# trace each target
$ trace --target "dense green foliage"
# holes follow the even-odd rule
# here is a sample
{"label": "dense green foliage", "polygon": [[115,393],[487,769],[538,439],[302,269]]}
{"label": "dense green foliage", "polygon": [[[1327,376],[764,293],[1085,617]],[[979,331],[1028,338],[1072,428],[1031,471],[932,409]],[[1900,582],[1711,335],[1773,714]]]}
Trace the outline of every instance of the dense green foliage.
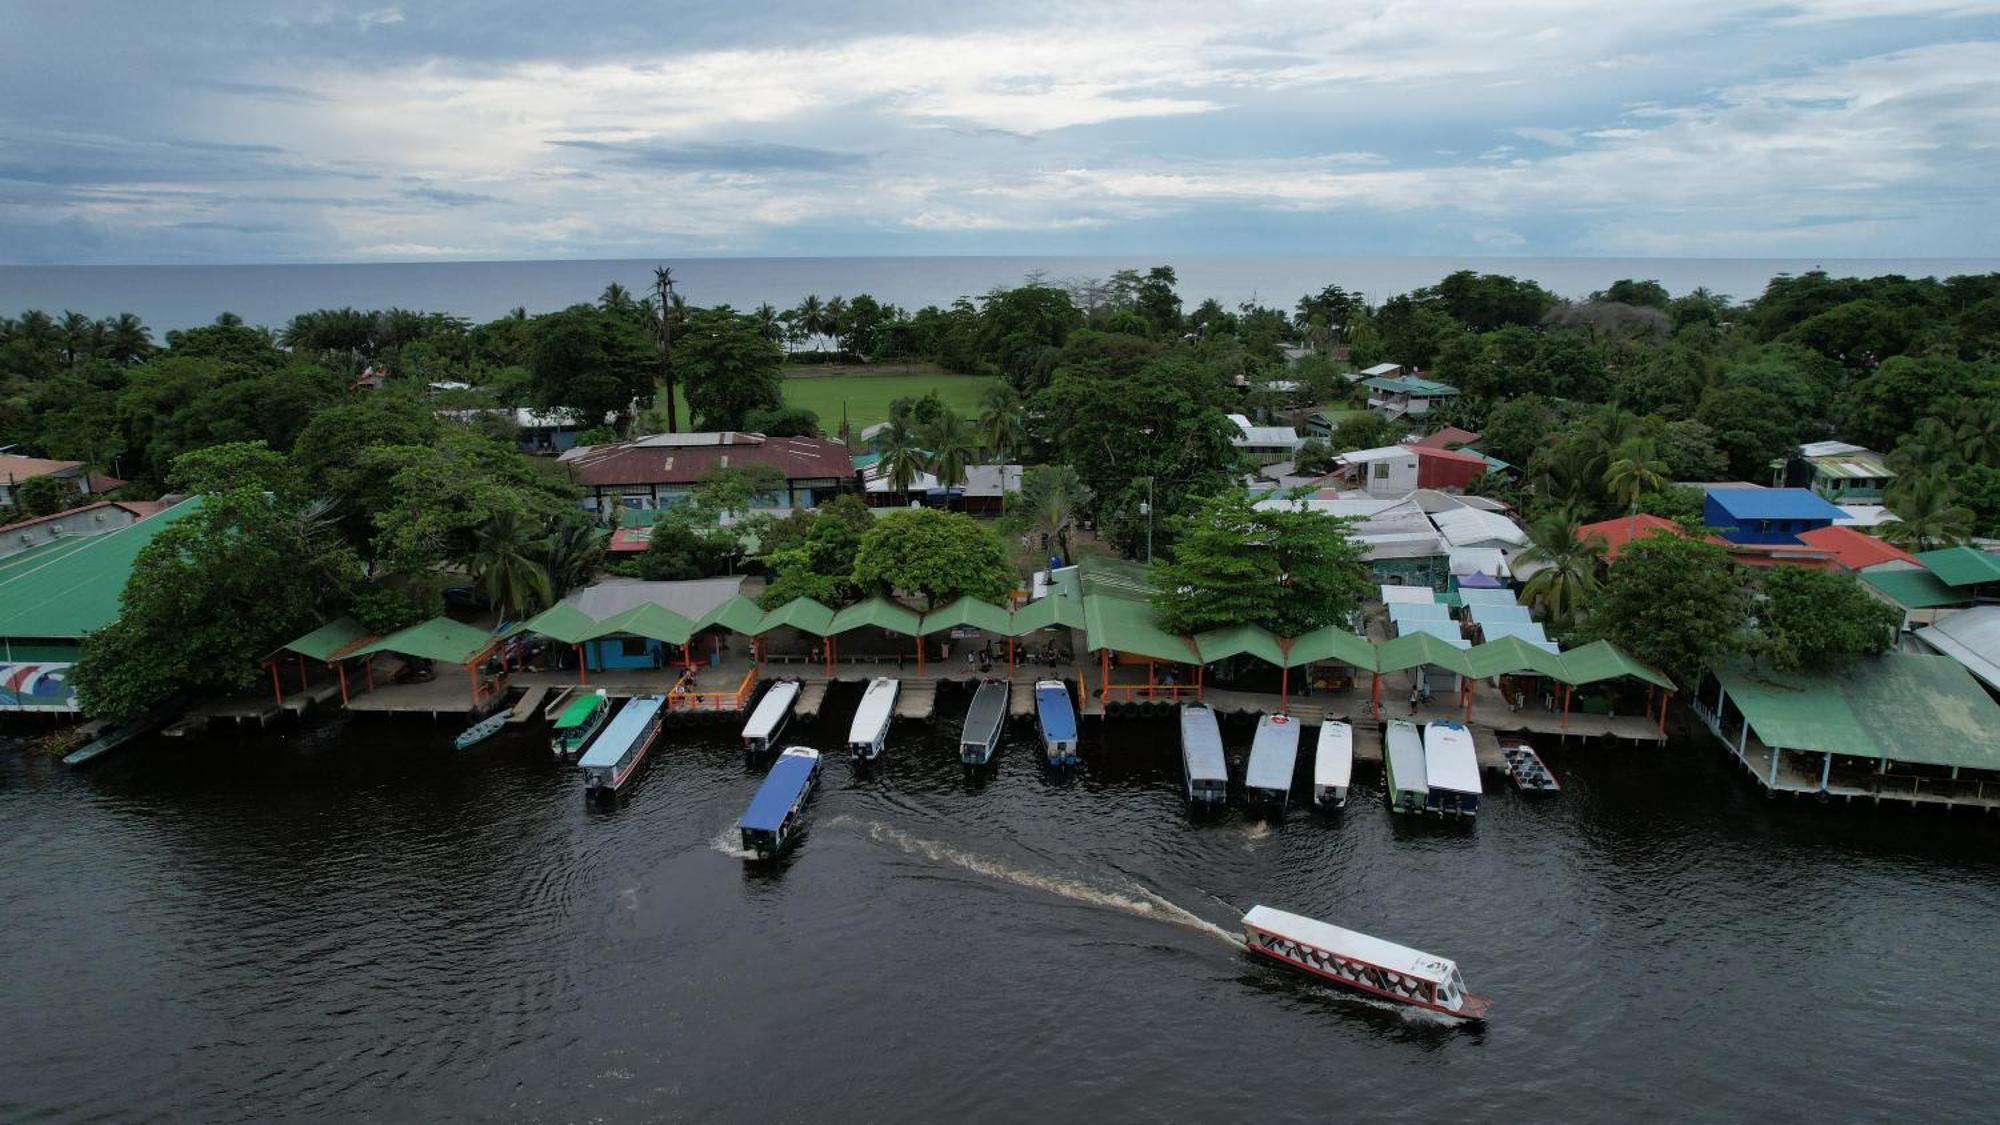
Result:
{"label": "dense green foliage", "polygon": [[1258,624],[1286,637],[1297,636],[1328,625],[1346,625],[1370,586],[1364,552],[1348,535],[1346,521],[1301,508],[1259,509],[1245,492],[1235,491],[1201,501],[1191,512],[1179,518],[1171,558],[1153,564],[1154,604],[1163,628],[1188,634],[1243,624]]}
{"label": "dense green foliage", "polygon": [[854,555],[853,582],[865,595],[913,594],[924,598],[920,609],[936,608],[967,594],[1002,605],[1017,584],[1015,570],[997,536],[988,526],[963,515],[927,509],[904,509],[882,515],[861,538]]}
{"label": "dense green foliage", "polygon": [[1592,598],[1582,628],[1584,635],[1606,639],[1684,685],[1696,683],[1701,670],[1724,654],[1742,647],[1750,611],[1749,596],[1725,550],[1697,539],[1675,535],[1653,535],[1627,543]]}
{"label": "dense green foliage", "polygon": [[1773,567],[1763,574],[1759,632],[1763,651],[1778,667],[1789,669],[1837,670],[1851,665],[1863,656],[1880,654],[1888,649],[1902,616],[1896,610],[1868,593],[1855,578],[1798,567]]}

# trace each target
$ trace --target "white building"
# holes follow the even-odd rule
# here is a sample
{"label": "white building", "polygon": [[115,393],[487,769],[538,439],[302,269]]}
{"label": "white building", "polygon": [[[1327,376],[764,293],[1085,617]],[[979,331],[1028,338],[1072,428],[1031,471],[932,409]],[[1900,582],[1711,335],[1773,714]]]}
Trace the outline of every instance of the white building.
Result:
{"label": "white building", "polygon": [[1240,452],[1251,454],[1258,462],[1267,464],[1290,459],[1294,456],[1301,440],[1294,428],[1286,426],[1254,426],[1246,415],[1231,413],[1228,417],[1239,433],[1232,440],[1232,446]]}
{"label": "white building", "polygon": [[1388,446],[1342,453],[1336,459],[1344,476],[1356,487],[1377,498],[1401,498],[1407,496],[1417,489],[1418,454],[1405,446]]}

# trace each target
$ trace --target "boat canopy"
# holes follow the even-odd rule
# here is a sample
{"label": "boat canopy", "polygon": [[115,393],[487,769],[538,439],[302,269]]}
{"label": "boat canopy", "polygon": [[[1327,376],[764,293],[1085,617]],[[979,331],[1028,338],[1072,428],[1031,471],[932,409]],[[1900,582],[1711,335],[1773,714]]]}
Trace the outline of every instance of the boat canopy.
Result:
{"label": "boat canopy", "polygon": [[818,758],[789,752],[778,757],[755,795],[740,823],[740,828],[756,831],[776,832],[810,781]]}
{"label": "boat canopy", "polygon": [[897,692],[897,681],[887,678],[876,678],[870,682],[858,707],[851,725],[848,744],[873,743],[890,721]]}
{"label": "boat canopy", "polygon": [[1034,694],[1039,718],[1045,737],[1055,740],[1070,740],[1077,738],[1077,724],[1074,710],[1066,685],[1056,681],[1042,681],[1037,683]]}
{"label": "boat canopy", "polygon": [[1392,721],[1387,728],[1385,738],[1389,766],[1398,790],[1428,794],[1424,747],[1421,737],[1413,725],[1400,721]]}
{"label": "boat canopy", "polygon": [[553,729],[557,731],[571,730],[586,725],[597,709],[608,702],[603,694],[586,694],[572,699],[558,717],[553,725]]}
{"label": "boat canopy", "polygon": [[1456,968],[1453,962],[1415,949],[1292,913],[1259,905],[1252,908],[1243,918],[1243,924],[1332,953],[1353,958],[1398,973],[1436,984],[1443,984]]}
{"label": "boat canopy", "polygon": [[1476,794],[1482,792],[1473,738],[1469,730],[1460,723],[1448,721],[1434,721],[1426,725],[1424,735],[1425,778],[1429,789]]}
{"label": "boat canopy", "polygon": [[781,680],[772,685],[752,712],[743,729],[742,736],[746,739],[769,739],[776,728],[784,721],[800,691],[799,682],[792,680]]}
{"label": "boat canopy", "polygon": [[1353,758],[1351,725],[1342,721],[1327,721],[1320,729],[1316,750],[1314,779],[1317,786],[1346,788],[1351,784]]}
{"label": "boat canopy", "polygon": [[1296,765],[1296,756],[1299,739],[1299,723],[1284,715],[1265,715],[1259,720],[1246,770],[1245,783],[1250,788],[1276,790],[1286,790],[1290,788]]}
{"label": "boat canopy", "polygon": [[1183,753],[1188,774],[1194,779],[1227,781],[1227,769],[1219,727],[1213,709],[1201,704],[1191,704],[1182,706],[1180,718]]}
{"label": "boat canopy", "polygon": [[579,768],[606,767],[616,765],[635,741],[643,736],[647,727],[664,705],[665,699],[660,696],[640,696],[629,700],[609,724],[592,743],[589,749],[578,762]]}
{"label": "boat canopy", "polygon": [[979,686],[970,705],[961,734],[961,742],[983,746],[991,739],[1004,718],[1010,695],[1008,684],[997,680],[987,680]]}

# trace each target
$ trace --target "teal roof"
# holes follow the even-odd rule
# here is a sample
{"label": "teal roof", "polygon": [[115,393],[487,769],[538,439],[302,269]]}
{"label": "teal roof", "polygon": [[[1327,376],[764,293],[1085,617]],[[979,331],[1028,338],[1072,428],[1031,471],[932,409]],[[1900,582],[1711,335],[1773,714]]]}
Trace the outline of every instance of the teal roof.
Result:
{"label": "teal roof", "polygon": [[1373,377],[1363,380],[1364,385],[1387,391],[1425,397],[1440,397],[1460,394],[1458,387],[1412,376],[1395,376],[1391,377]]}
{"label": "teal roof", "polygon": [[565,644],[577,644],[592,637],[598,625],[597,621],[568,603],[559,602],[549,609],[522,623],[516,631],[530,631]]}
{"label": "teal roof", "polygon": [[1945,584],[1952,587],[1967,587],[2000,581],[2000,556],[1968,547],[1961,546],[1917,553],[1914,557],[1923,568]]}
{"label": "teal roof", "polygon": [[350,655],[363,656],[386,652],[447,663],[466,664],[477,658],[494,643],[495,637],[487,631],[443,617],[438,617],[397,632],[353,651]]}
{"label": "teal roof", "polygon": [[810,597],[800,597],[769,611],[758,625],[756,632],[760,634],[781,627],[790,627],[811,635],[824,637],[830,634],[835,616],[834,611]]}
{"label": "teal roof", "polygon": [[284,650],[326,663],[343,658],[361,645],[377,638],[351,617],[344,616],[283,646]]}
{"label": "teal roof", "polygon": [[1952,588],[1926,569],[1891,569],[1875,568],[1862,571],[1858,576],[1862,581],[1906,610],[1926,609],[1967,604],[1972,601],[1971,593]]}
{"label": "teal roof", "polygon": [[1232,656],[1247,654],[1279,667],[1287,666],[1284,647],[1277,637],[1260,626],[1246,624],[1197,634],[1193,640],[1199,656],[1203,664],[1212,663]]}
{"label": "teal roof", "polygon": [[159,533],[201,508],[199,496],[121,529],[96,535],[60,541],[0,561],[0,637],[77,638],[113,623],[118,617],[121,595],[137,556]]}
{"label": "teal roof", "polygon": [[1947,656],[1892,652],[1862,661],[1844,672],[1786,674],[1736,663],[1714,673],[1759,740],[1777,748],[1933,765],[2000,769],[2000,707],[1959,663]]}
{"label": "teal roof", "polygon": [[1082,628],[1087,624],[1082,601],[1077,597],[1059,594],[1052,594],[1025,604],[1014,611],[1010,620],[1010,634],[1017,637],[1046,628],[1057,627]]}
{"label": "teal roof", "polygon": [[987,602],[967,596],[959,599],[942,608],[925,614],[922,619],[921,632],[925,635],[960,627],[969,627],[1000,636],[1013,636],[1011,616],[1007,610]]}
{"label": "teal roof", "polygon": [[1199,659],[1189,639],[1165,631],[1158,626],[1151,606],[1146,602],[1114,597],[1091,597],[1084,600],[1085,627],[1088,651],[1111,650],[1155,659],[1186,663],[1197,663]]}
{"label": "teal roof", "polygon": [[604,619],[585,635],[584,639],[597,639],[613,636],[639,637],[675,645],[686,645],[694,630],[694,623],[682,615],[652,602],[645,602]]}
{"label": "teal roof", "polygon": [[873,627],[908,636],[918,636],[922,618],[916,611],[883,597],[876,597],[845,608],[835,614],[826,632],[830,635],[845,633],[857,629]]}

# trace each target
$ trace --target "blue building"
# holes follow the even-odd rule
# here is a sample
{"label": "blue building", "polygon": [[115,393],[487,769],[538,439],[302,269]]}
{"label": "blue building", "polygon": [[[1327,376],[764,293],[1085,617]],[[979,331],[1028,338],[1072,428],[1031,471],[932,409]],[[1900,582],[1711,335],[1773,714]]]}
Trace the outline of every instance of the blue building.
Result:
{"label": "blue building", "polygon": [[1704,525],[1731,543],[1781,545],[1798,544],[1800,534],[1828,527],[1845,515],[1841,510],[1809,489],[1797,488],[1752,488],[1707,490],[1704,506]]}

